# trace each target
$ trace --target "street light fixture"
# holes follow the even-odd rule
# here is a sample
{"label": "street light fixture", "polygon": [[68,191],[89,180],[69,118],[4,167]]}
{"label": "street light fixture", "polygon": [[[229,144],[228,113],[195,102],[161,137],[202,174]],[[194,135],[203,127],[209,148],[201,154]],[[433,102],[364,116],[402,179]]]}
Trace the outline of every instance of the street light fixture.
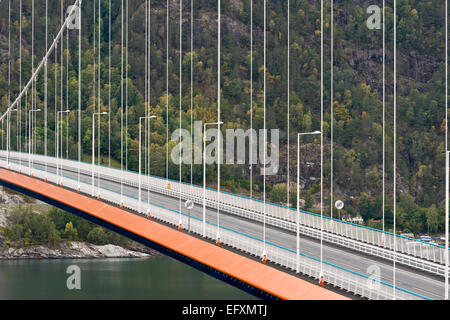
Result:
{"label": "street light fixture", "polygon": [[[204,123],[203,134],[203,237],[206,237],[206,127],[209,125],[222,125],[223,123],[221,120],[220,122],[206,123]],[[220,144],[220,139],[219,142]],[[218,157],[220,156],[219,154]]]}
{"label": "street light fixture", "polygon": [[[141,185],[142,185],[141,179],[141,175],[142,167],[141,161],[142,156],[141,155],[141,151],[142,147],[141,146],[141,142],[142,120],[144,119],[148,120],[157,118],[156,116],[152,115],[153,116],[144,117],[140,117],[139,120],[139,213],[143,212],[142,211],[142,189]],[[147,217],[148,219],[150,216],[149,202],[148,200]],[[151,122],[150,120],[149,122],[149,132],[151,132],[150,126]],[[149,195],[149,191],[147,188],[147,192]],[[150,171],[150,168],[147,169]],[[147,185],[148,187],[148,182]]]}
{"label": "street light fixture", "polygon": [[[29,173],[33,178],[34,176],[34,171],[32,167],[31,155],[33,147],[33,136],[32,131],[31,120],[29,122],[28,128],[29,132],[29,144],[28,149],[29,157],[28,161],[29,165]],[[32,113],[36,113],[41,111],[41,109],[35,109],[33,110],[29,110],[29,118],[30,120],[31,118]]]}
{"label": "street light fixture", "polygon": [[[57,185],[58,183],[61,187],[63,186],[62,171],[62,164],[61,166],[61,170],[59,168],[59,122],[58,120],[61,114],[64,113],[70,113],[70,110],[66,110],[62,111],[58,111],[57,113],[57,117],[56,122],[57,122],[56,129],[56,148],[57,168]],[[61,173],[61,178],[59,178],[59,177],[60,171]]]}
{"label": "street light fixture", "polygon": [[300,235],[299,231],[300,223],[300,140],[302,136],[313,135],[321,134],[321,132],[319,131],[313,131],[315,132],[299,133],[298,132],[297,147],[297,206],[296,229],[296,272],[299,273],[300,271],[300,262],[299,258],[300,252]]}
{"label": "street light fixture", "polygon": [[[107,115],[107,112],[100,112],[98,113],[93,113],[92,116],[92,187],[91,194],[93,198],[95,194],[94,191],[94,186],[95,176],[94,172],[95,160],[95,116]],[[98,192],[97,197],[99,201],[100,199],[100,171],[98,174],[99,179]],[[99,147],[100,145],[100,140],[99,142]],[[100,117],[99,120],[100,122]],[[100,158],[100,153],[99,156]]]}

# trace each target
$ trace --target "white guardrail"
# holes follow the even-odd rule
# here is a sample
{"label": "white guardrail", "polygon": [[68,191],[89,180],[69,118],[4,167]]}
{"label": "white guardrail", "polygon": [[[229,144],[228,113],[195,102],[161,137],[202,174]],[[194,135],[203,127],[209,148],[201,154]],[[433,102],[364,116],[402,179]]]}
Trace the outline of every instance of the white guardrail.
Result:
{"label": "white guardrail", "polygon": [[[319,280],[321,268],[323,272],[325,282],[336,287],[369,299],[384,300],[390,300],[394,298],[394,290],[396,299],[403,300],[431,299],[419,294],[398,287],[394,288],[391,284],[355,272],[325,261],[321,263],[318,259],[302,254],[299,258],[300,272],[305,275]],[[253,256],[261,257],[264,244],[261,240],[227,228],[220,228],[221,243]],[[297,261],[295,252],[266,241],[267,260],[288,269],[295,270]],[[180,214],[178,211],[149,203],[152,217],[178,227]],[[102,189],[102,200],[110,202],[116,205],[120,205],[120,198],[117,192]],[[42,180],[46,178],[50,182],[58,184],[56,174],[35,169],[34,177]],[[203,222],[193,217],[190,220],[190,231],[198,235],[203,233]],[[217,233],[217,225],[207,222],[206,229],[206,238],[215,241]],[[123,207],[137,212],[139,207],[138,199],[127,197]],[[64,187],[76,191],[78,187],[78,181],[74,179],[64,178]],[[81,193],[91,195],[92,185],[83,181],[79,184]],[[182,222],[186,227],[189,223],[189,215],[182,213]],[[10,162],[10,169],[17,172],[20,166],[16,163]],[[1,160],[0,167],[7,168],[7,161]],[[28,168],[23,162],[22,173],[27,173]],[[72,169],[77,168],[72,162]],[[107,174],[106,168],[102,173]]]}
{"label": "white guardrail", "polygon": [[[388,233],[347,223],[339,220],[332,220],[328,218],[323,218],[323,239],[330,243],[353,250],[391,261],[394,259],[393,245],[394,236]],[[444,276],[445,271],[444,260],[444,248],[439,246],[418,241],[414,239],[397,236],[397,243],[396,262],[414,268],[437,275]],[[225,212],[253,220],[263,222],[263,202],[225,193],[220,193],[220,209]],[[267,203],[266,223],[289,231],[296,232],[296,224],[294,220],[297,211],[273,204]],[[175,198],[179,198],[179,182],[169,180],[171,187],[167,189],[167,179],[143,175],[141,181],[143,190],[148,190]],[[314,238],[320,239],[322,233],[320,229],[320,216],[301,211],[300,220],[301,224],[300,234]],[[181,196],[183,200],[190,199],[201,206],[203,202],[203,187],[187,184],[182,184]],[[110,168],[101,166],[101,178],[120,183],[120,169]],[[123,171],[123,184],[138,188],[139,175],[135,172]],[[206,206],[217,209],[217,190],[206,189]],[[59,165],[65,171],[78,172],[78,161],[59,159]],[[28,171],[28,154],[21,154],[14,152],[10,152],[11,159],[22,159],[22,167]],[[82,162],[80,168],[82,174],[91,175],[92,165]],[[45,157],[40,155],[32,155],[32,160],[41,165],[45,164]],[[56,158],[47,157],[48,165],[56,166]],[[0,155],[6,156],[6,152],[0,150]],[[255,206],[251,209],[247,209],[250,207],[249,202]]]}

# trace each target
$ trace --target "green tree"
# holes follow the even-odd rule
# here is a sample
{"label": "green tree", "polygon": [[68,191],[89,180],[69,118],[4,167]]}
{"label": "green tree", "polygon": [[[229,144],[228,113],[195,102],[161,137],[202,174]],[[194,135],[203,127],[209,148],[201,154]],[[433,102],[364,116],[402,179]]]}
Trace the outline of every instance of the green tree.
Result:
{"label": "green tree", "polygon": [[61,238],[59,233],[56,229],[52,229],[48,234],[47,243],[50,247],[54,247],[60,242]]}
{"label": "green tree", "polygon": [[103,245],[107,243],[107,236],[104,230],[100,227],[96,227],[90,231],[87,237],[87,241],[94,244]]}
{"label": "green tree", "polygon": [[373,205],[373,203],[367,194],[363,192],[358,200],[358,205],[359,211],[364,220],[367,221],[373,217],[375,212]]}
{"label": "green tree", "polygon": [[67,240],[72,241],[77,240],[78,236],[78,234],[77,229],[73,226],[72,222],[70,222],[66,224],[64,232],[64,236]]}
{"label": "green tree", "polygon": [[431,207],[426,210],[426,218],[427,224],[429,231],[430,235],[436,233],[439,229],[439,212],[436,206],[433,204]]}
{"label": "green tree", "polygon": [[286,184],[281,184],[274,186],[270,193],[271,197],[271,200],[275,203],[285,203],[287,199],[287,195]]}
{"label": "green tree", "polygon": [[305,210],[311,209],[313,206],[314,202],[310,191],[307,191],[305,194],[305,200],[304,198],[305,202]]}

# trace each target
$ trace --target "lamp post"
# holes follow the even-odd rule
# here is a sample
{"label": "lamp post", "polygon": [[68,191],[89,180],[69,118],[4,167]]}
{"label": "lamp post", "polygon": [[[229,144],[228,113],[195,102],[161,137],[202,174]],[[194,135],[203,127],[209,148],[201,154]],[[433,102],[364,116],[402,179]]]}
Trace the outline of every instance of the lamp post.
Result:
{"label": "lamp post", "polygon": [[191,230],[191,226],[190,228],[191,222],[191,211],[194,207],[194,202],[190,200],[188,200],[185,202],[185,206],[188,210],[189,215],[188,216],[188,231],[190,234]]}
{"label": "lamp post", "polygon": [[[141,160],[142,156],[141,155],[141,138],[142,124],[142,120],[144,119],[148,120],[157,118],[154,115],[152,116],[144,117],[140,117],[139,120],[139,213],[143,212],[142,211],[142,189],[141,184],[142,186],[141,177],[141,173],[142,169]],[[147,218],[148,218],[150,213],[148,207],[147,212]],[[150,128],[150,120],[149,123],[149,132],[151,131]],[[149,190],[146,191],[149,193]]]}
{"label": "lamp post", "polygon": [[[28,149],[29,157],[28,161],[29,165],[29,173],[33,178],[34,176],[34,174],[33,169],[31,163],[31,155],[33,147],[33,138],[32,129],[31,120],[29,122],[28,131],[29,129],[29,144]],[[39,109],[35,109],[33,110],[29,110],[29,118],[30,120],[32,115],[32,113],[36,113],[42,111]]]}
{"label": "lamp post", "polygon": [[7,160],[8,170],[10,170],[10,165],[9,161],[10,155],[10,113],[12,112],[16,112],[18,111],[17,107],[16,109],[11,110],[9,114],[8,112],[7,123]]}
{"label": "lamp post", "polygon": [[57,117],[56,133],[56,149],[57,167],[56,169],[57,173],[57,185],[58,183],[61,187],[63,185],[62,176],[62,166],[61,169],[61,177],[59,180],[59,171],[60,173],[59,166],[59,122],[58,120],[60,116],[60,114],[65,113],[70,113],[70,110],[66,110],[62,111],[58,111],[57,113]]}
{"label": "lamp post", "polygon": [[[92,116],[92,189],[91,194],[93,198],[94,196],[94,186],[95,176],[94,172],[95,160],[95,116],[107,115],[107,112],[100,112],[98,113],[93,113]],[[97,197],[100,201],[100,174],[98,174],[99,178],[99,184]],[[99,144],[100,146],[100,142],[99,140]],[[100,117],[99,120],[100,122]]]}
{"label": "lamp post", "polygon": [[[206,123],[204,124],[203,133],[203,237],[206,237],[206,127],[209,125],[222,125],[223,123],[221,120],[220,122]],[[220,139],[219,142],[220,144]]]}
{"label": "lamp post", "polygon": [[449,173],[450,151],[446,151],[446,171],[445,175],[446,181],[445,185],[446,187],[445,216],[445,250],[444,254],[445,264],[445,300],[449,300],[449,278],[448,280],[449,272],[449,190]]}
{"label": "lamp post", "polygon": [[313,131],[315,132],[299,133],[298,132],[297,147],[297,206],[296,229],[296,272],[299,273],[300,271],[300,262],[299,258],[300,250],[300,235],[299,231],[300,223],[300,172],[300,140],[302,136],[310,135],[314,135],[321,134],[321,132],[319,131]]}
{"label": "lamp post", "polygon": [[[151,164],[151,156],[150,152],[151,146],[151,120],[149,120],[148,137],[148,155],[147,159],[148,163],[147,168],[148,166],[147,179],[147,202],[148,206],[147,211],[147,218],[150,219],[150,210],[149,206],[150,202],[150,187],[149,189],[150,184]],[[155,119],[158,117],[154,116]]]}

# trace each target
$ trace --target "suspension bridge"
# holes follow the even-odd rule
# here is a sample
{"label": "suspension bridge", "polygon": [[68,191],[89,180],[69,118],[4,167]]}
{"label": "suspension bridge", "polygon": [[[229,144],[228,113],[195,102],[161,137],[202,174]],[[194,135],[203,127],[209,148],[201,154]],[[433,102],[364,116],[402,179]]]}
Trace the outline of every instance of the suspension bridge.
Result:
{"label": "suspension bridge", "polygon": [[[61,12],[59,30],[49,43],[48,20],[48,0],[30,0],[31,12],[32,64],[30,77],[22,82],[22,9],[25,1],[0,3],[9,13],[9,57],[11,57],[11,5],[18,6],[20,38],[20,89],[16,97],[10,96],[4,113],[0,118],[3,134],[0,155],[0,184],[75,214],[162,252],[222,280],[262,298],[289,299],[347,299],[351,298],[380,299],[431,300],[448,298],[448,215],[446,219],[446,245],[442,246],[399,235],[395,233],[395,208],[393,233],[350,223],[323,214],[323,204],[319,214],[270,203],[266,198],[266,169],[263,165],[263,199],[221,191],[220,160],[217,164],[217,189],[206,188],[205,169],[203,186],[193,184],[191,167],[191,181],[183,181],[180,163],[178,180],[169,179],[169,108],[166,109],[166,177],[151,175],[151,123],[156,117],[148,106],[152,90],[151,55],[152,50],[150,1],[142,1],[145,12],[145,55],[145,114],[139,118],[139,132],[144,119],[144,141],[139,140],[139,172],[129,171],[128,118],[128,47],[129,5],[128,0],[102,2],[77,0],[72,3],[60,3]],[[111,109],[101,105],[101,73],[102,35],[101,10],[106,10],[109,22],[103,21],[103,31],[108,26],[108,96],[111,103],[111,15],[118,16],[121,24],[120,91],[120,166],[111,166]],[[83,13],[87,10],[94,10],[94,28],[92,44],[94,54],[92,88],[95,101],[92,111],[86,111],[82,104],[82,76],[81,67],[82,47]],[[69,37],[77,38],[78,66],[76,91],[77,103],[68,103],[69,79],[69,60],[64,49],[69,50]],[[45,50],[40,61],[34,61],[35,3],[45,7]],[[218,132],[221,126],[221,4],[219,0],[217,18],[218,38],[217,49],[217,122],[204,124],[217,127]],[[63,120],[74,114],[77,118],[77,157],[69,157],[68,123]],[[47,93],[50,63],[58,64],[58,57],[61,66],[58,74],[55,67],[55,92],[60,92],[60,102],[55,94],[55,103],[50,103]],[[48,116],[51,111],[55,115],[55,150],[49,151]],[[109,164],[101,164],[101,134],[108,135]],[[179,64],[179,127],[182,127],[182,55]],[[92,145],[91,150],[82,150],[82,129],[91,129]],[[43,82],[45,96],[42,110],[37,108],[36,86],[42,87]],[[182,19],[183,1],[179,1],[180,54],[182,51]],[[93,121],[87,126],[81,123],[82,112],[90,112]],[[320,131],[299,134],[321,135],[321,159],[323,163],[323,126]],[[264,75],[264,131],[266,131],[266,75]],[[173,4],[166,2],[167,15],[166,36],[169,37],[169,10]],[[264,19],[264,65],[266,70],[266,19]],[[108,133],[101,129],[102,118],[108,118]],[[92,154],[90,164],[82,160],[83,152]],[[190,31],[192,56],[194,32],[191,19]],[[322,53],[322,113],[323,118],[323,57]],[[111,2],[116,2],[119,12],[112,12]],[[323,54],[323,21],[324,9],[322,0],[322,49]],[[169,79],[167,75],[167,105],[169,100]],[[43,132],[43,142],[37,138],[37,131]],[[263,147],[266,156],[267,137],[265,133]],[[321,194],[323,199],[323,172],[321,172]],[[10,137],[13,125],[17,136]],[[191,127],[193,122],[191,89]],[[222,154],[219,140],[217,155]],[[264,1],[264,18],[266,14],[266,1]],[[207,163],[203,154],[203,169]]]}

